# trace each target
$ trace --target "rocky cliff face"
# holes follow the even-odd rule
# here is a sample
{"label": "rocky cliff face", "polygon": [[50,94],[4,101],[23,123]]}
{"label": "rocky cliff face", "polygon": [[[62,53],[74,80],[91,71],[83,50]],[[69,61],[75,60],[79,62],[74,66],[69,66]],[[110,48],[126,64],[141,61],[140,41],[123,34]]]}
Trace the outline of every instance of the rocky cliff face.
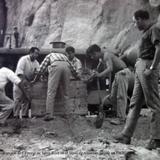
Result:
{"label": "rocky cliff face", "polygon": [[[7,32],[12,34],[13,30],[13,26],[17,26],[20,33],[20,43],[21,47],[25,47],[36,46],[44,48],[51,48],[50,41],[63,41],[70,45],[72,45],[76,48],[87,48],[91,44],[96,43],[103,47],[108,47],[112,49],[124,50],[139,37],[139,32],[133,27],[132,22],[132,15],[135,10],[142,8],[148,9],[152,13],[153,19],[157,17],[159,13],[159,4],[156,7],[155,4],[160,2],[155,0],[150,0],[155,7],[150,6],[149,0],[13,0],[5,0],[7,9]],[[7,42],[4,43],[7,45]]]}

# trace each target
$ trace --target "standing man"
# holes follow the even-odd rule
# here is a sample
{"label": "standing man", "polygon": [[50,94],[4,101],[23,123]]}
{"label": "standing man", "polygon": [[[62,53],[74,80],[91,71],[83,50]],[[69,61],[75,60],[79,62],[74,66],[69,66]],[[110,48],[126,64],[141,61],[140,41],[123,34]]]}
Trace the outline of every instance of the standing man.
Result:
{"label": "standing man", "polygon": [[55,99],[57,91],[57,90],[61,84],[61,90],[64,100],[64,108],[68,107],[67,106],[68,94],[68,90],[71,72],[75,75],[73,76],[77,76],[77,74],[73,67],[66,56],[64,54],[60,53],[50,53],[50,54],[46,56],[42,63],[41,63],[39,72],[38,73],[33,82],[35,82],[39,79],[40,75],[44,73],[48,67],[49,76],[48,74],[48,87],[47,91],[46,110],[46,114],[44,118],[45,121],[49,121],[54,119],[54,111]]}
{"label": "standing man", "polygon": [[[26,55],[20,58],[17,65],[16,70],[15,72],[18,77],[25,83],[26,82],[31,82],[33,80],[35,73],[39,68],[39,61],[38,63],[37,59],[39,55],[39,49],[37,47],[33,47],[31,48],[30,49],[28,55]],[[22,107],[22,114],[23,116],[27,116],[29,105],[30,102],[29,102],[25,99],[23,94],[18,86],[14,85],[13,92],[14,100],[16,104],[15,111],[14,115],[17,116],[19,115],[19,112]]]}
{"label": "standing man", "polygon": [[[25,93],[24,91],[24,88],[21,82],[21,79],[11,70],[9,68],[3,67],[3,61],[4,60],[0,59],[0,125],[4,125],[6,121],[7,118],[9,117],[13,110],[15,105],[13,100],[6,96],[5,89],[6,84],[10,81],[11,82],[20,88],[23,93]],[[26,93],[24,98],[29,99],[26,95]]]}
{"label": "standing man", "polygon": [[14,29],[14,34],[13,32],[15,43],[15,48],[18,48],[19,46],[19,35],[18,28],[16,27],[12,28]]}
{"label": "standing man", "polygon": [[82,65],[81,61],[77,58],[75,56],[75,49],[71,46],[70,46],[65,49],[65,50],[68,58],[71,63],[75,69],[77,73],[78,77],[81,77],[82,71]]}
{"label": "standing man", "polygon": [[147,147],[146,148],[151,150],[160,147],[160,102],[158,88],[158,66],[160,59],[160,28],[155,24],[151,24],[149,14],[147,11],[143,10],[139,10],[134,13],[134,15],[133,19],[138,29],[143,32],[140,45],[139,48],[139,58],[135,65],[136,69],[135,76],[135,81],[133,93],[130,104],[130,109],[127,118],[125,126],[123,130],[119,135],[115,136],[116,141],[121,143],[130,144],[131,138],[133,135],[141,109],[143,102],[145,102],[147,106],[151,109],[152,113],[151,126],[151,136],[150,141]]}

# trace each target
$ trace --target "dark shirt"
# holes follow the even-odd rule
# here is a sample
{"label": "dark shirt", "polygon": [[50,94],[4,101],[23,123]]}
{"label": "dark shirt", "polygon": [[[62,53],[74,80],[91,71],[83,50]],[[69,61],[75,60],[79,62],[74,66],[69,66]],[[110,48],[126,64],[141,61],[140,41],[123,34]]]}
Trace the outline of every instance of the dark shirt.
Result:
{"label": "dark shirt", "polygon": [[143,36],[142,36],[139,48],[139,58],[146,59],[150,59],[151,61],[154,57],[155,51],[155,45],[160,42],[160,28],[155,24],[151,26],[146,30],[145,29]]}

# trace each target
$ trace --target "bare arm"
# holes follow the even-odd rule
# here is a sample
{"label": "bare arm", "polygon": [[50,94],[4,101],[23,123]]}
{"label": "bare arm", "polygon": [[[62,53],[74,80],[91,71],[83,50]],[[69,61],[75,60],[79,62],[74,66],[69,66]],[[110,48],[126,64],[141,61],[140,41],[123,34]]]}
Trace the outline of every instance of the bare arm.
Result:
{"label": "bare arm", "polygon": [[153,68],[154,69],[155,67],[156,69],[160,61],[160,43],[159,43],[154,47],[156,48],[154,58],[151,66],[151,70]]}
{"label": "bare arm", "polygon": [[97,77],[103,77],[109,74],[113,71],[113,63],[111,57],[107,57],[105,60],[106,64],[106,69],[100,73],[97,74]]}

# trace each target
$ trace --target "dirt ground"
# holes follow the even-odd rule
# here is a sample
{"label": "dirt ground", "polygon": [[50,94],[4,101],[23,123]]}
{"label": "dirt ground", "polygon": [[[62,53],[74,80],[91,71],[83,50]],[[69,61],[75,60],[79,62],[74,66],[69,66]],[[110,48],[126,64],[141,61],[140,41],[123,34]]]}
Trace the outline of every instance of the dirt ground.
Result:
{"label": "dirt ground", "polygon": [[102,128],[100,129],[96,129],[93,124],[96,118],[88,118],[81,116],[70,116],[69,122],[65,117],[56,117],[53,121],[45,122],[42,118],[22,119],[22,127],[18,133],[13,133],[13,127],[15,123],[15,119],[8,119],[8,126],[0,128],[0,160],[100,160],[122,160],[127,159],[128,156],[135,160],[160,160],[160,155],[159,150],[149,151],[144,148],[145,144],[148,142],[149,136],[149,116],[148,112],[144,112],[140,118],[135,134],[132,140],[132,145],[124,145],[117,143],[113,143],[113,139],[112,136],[120,132],[124,125],[117,125],[119,126],[112,125],[108,122],[114,118],[106,118]]}

